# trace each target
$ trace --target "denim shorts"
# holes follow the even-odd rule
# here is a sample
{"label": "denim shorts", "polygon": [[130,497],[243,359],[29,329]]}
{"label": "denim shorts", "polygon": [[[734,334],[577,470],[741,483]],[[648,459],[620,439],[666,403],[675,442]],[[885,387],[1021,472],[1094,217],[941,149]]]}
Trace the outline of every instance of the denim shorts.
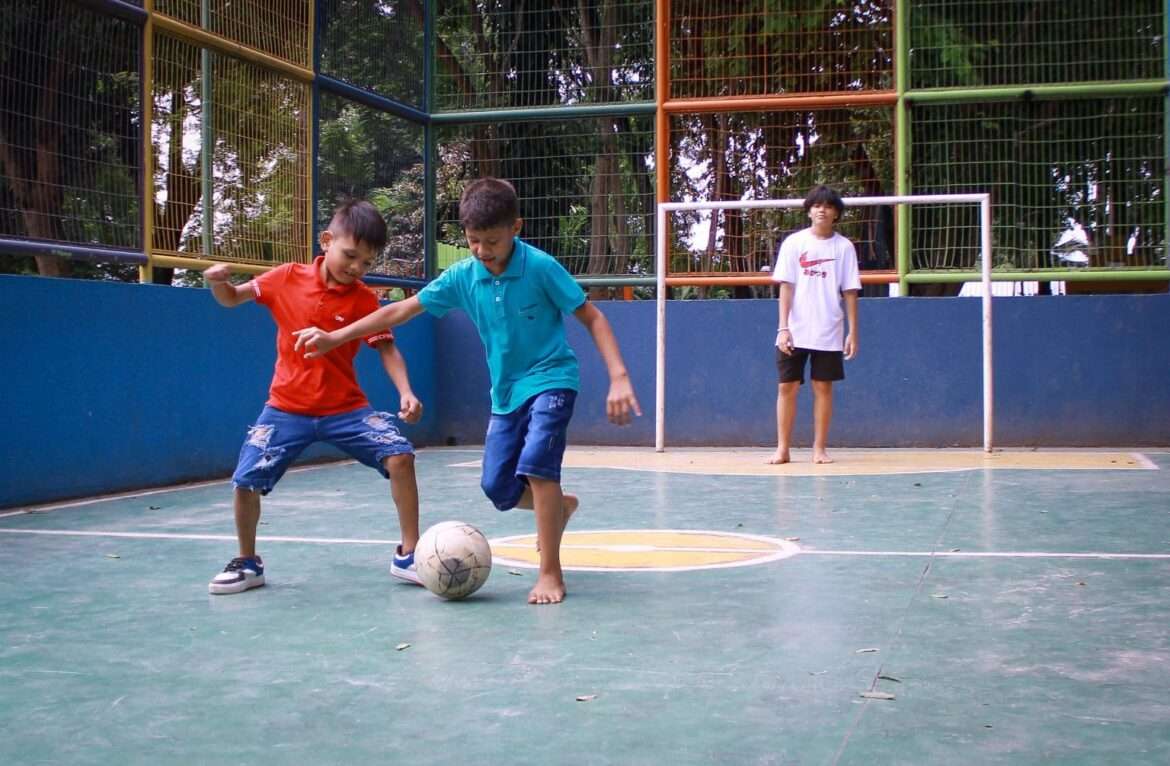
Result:
{"label": "denim shorts", "polygon": [[529,476],[559,482],[568,426],[573,410],[577,392],[569,389],[552,389],[535,395],[514,411],[501,415],[492,413],[485,439],[481,488],[498,510],[513,509],[523,493]]}
{"label": "denim shorts", "polygon": [[390,478],[382,462],[386,457],[414,453],[412,443],[398,432],[393,415],[366,407],[340,414],[318,417],[293,414],[266,405],[255,424],[248,429],[248,435],[241,449],[237,467],[232,479],[234,487],[268,494],[296,458],[312,443],[320,441],[328,442],[362,463],[378,470],[384,477]]}

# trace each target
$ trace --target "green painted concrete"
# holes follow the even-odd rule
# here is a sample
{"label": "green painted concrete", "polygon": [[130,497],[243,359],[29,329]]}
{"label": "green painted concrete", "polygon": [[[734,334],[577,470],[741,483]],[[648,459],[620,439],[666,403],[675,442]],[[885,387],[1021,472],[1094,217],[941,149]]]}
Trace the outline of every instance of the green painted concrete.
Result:
{"label": "green painted concrete", "polygon": [[[672,475],[595,469],[566,471],[565,484],[583,495],[573,529],[707,529],[800,539],[802,554],[762,566],[674,573],[568,573],[569,597],[560,607],[532,607],[524,603],[534,572],[498,566],[481,592],[467,602],[449,603],[387,577],[391,542],[397,536],[386,483],[360,465],[334,465],[291,473],[266,500],[261,535],[351,540],[347,542],[262,542],[269,585],[237,596],[209,597],[205,584],[234,552],[227,483],[0,517],[0,760],[4,764],[214,763],[239,760],[287,764],[377,763],[642,764],[1100,763],[1165,764],[1170,751],[1170,454],[1150,454],[1157,471],[981,471],[873,477],[789,478]],[[418,458],[424,525],[455,517],[474,523],[492,538],[532,531],[531,514],[494,512],[480,495],[476,470],[448,466],[478,457],[475,452],[423,450]],[[1156,558],[991,557],[1009,552],[1143,554]],[[893,693],[895,700],[863,700],[868,690]]]}

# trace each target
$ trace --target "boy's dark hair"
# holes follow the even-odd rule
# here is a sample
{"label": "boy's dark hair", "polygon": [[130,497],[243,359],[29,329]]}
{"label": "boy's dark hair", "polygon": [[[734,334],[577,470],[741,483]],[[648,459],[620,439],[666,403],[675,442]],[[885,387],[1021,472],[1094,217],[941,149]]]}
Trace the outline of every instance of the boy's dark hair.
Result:
{"label": "boy's dark hair", "polygon": [[813,206],[817,204],[829,204],[835,208],[839,219],[843,213],[845,208],[845,203],[839,194],[833,189],[824,185],[818,185],[811,190],[807,196],[803,204],[803,208],[806,213],[810,211]]}
{"label": "boy's dark hair", "polygon": [[466,186],[460,199],[459,212],[460,222],[463,228],[479,230],[511,225],[520,217],[516,191],[510,182],[495,178],[486,177],[473,181]]}
{"label": "boy's dark hair", "polygon": [[365,243],[376,253],[381,253],[387,243],[387,226],[382,216],[374,206],[367,201],[359,199],[350,199],[343,202],[335,209],[328,229],[336,235],[352,236],[356,243]]}

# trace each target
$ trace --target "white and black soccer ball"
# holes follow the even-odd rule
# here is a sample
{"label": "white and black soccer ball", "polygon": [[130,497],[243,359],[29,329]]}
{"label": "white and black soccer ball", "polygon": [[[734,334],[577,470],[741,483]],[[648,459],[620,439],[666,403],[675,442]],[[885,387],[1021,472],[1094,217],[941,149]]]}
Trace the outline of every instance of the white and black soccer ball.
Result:
{"label": "white and black soccer ball", "polygon": [[446,521],[431,526],[420,536],[414,555],[418,575],[424,586],[434,594],[448,600],[456,600],[471,595],[485,583],[491,571],[492,557],[490,546],[485,536],[475,527],[464,522]]}

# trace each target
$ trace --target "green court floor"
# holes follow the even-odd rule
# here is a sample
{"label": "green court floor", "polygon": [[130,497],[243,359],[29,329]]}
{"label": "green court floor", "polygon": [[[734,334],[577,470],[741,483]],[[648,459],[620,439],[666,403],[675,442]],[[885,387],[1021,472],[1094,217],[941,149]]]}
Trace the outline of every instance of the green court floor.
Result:
{"label": "green court floor", "polygon": [[[844,452],[833,475],[733,475],[567,467],[564,484],[583,498],[566,540],[565,556],[589,554],[589,571],[568,571],[569,596],[563,605],[534,607],[524,601],[535,575],[522,553],[534,524],[530,512],[496,513],[479,492],[475,450],[422,450],[417,461],[424,525],[457,518],[480,526],[501,555],[484,589],[466,602],[450,603],[387,576],[396,530],[387,484],[370,470],[347,462],[291,472],[266,500],[261,532],[268,586],[235,596],[208,596],[207,582],[235,552],[227,481],[0,514],[0,764],[464,764],[1166,764],[1170,762],[1170,453],[1145,452],[1138,470],[962,470],[850,476]],[[708,555],[715,546],[765,552],[730,561]],[[662,529],[701,534],[688,546]]]}

